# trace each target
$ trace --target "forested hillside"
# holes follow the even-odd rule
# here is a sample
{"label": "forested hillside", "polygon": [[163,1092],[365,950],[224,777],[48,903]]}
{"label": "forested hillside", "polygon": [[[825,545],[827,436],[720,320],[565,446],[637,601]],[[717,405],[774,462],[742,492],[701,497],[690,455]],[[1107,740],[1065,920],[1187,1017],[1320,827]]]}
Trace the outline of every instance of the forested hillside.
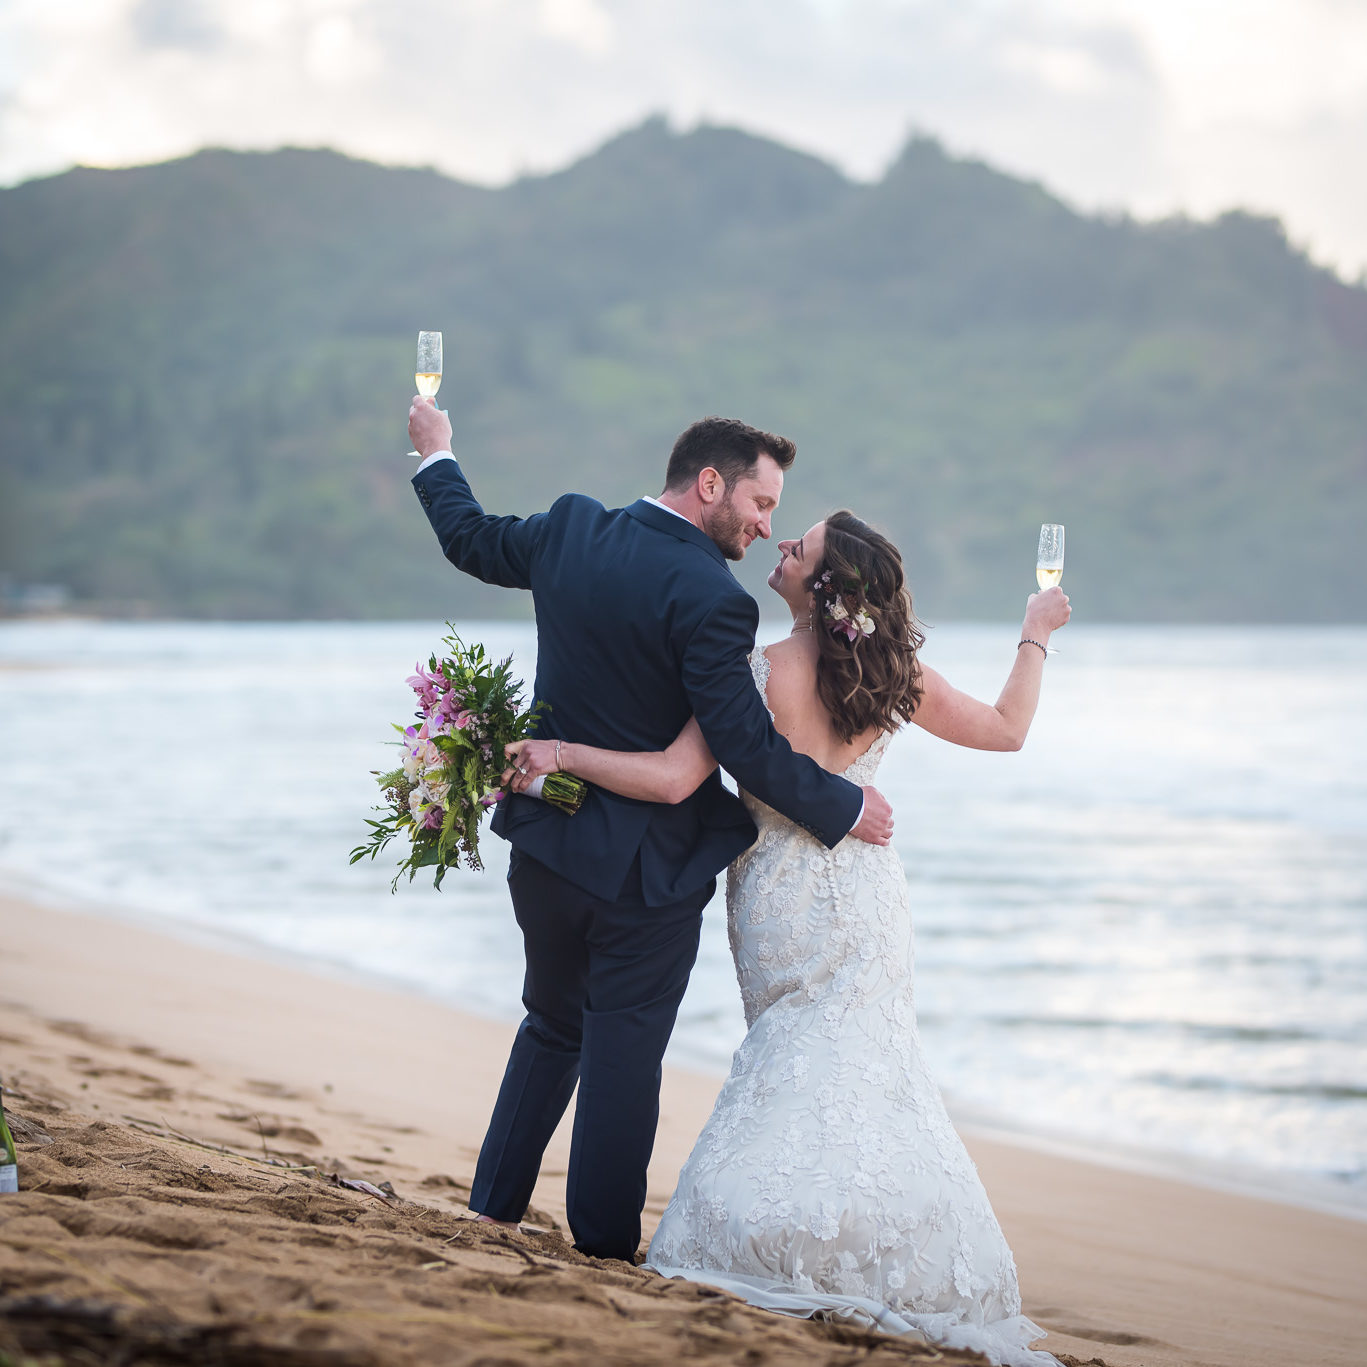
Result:
{"label": "forested hillside", "polygon": [[1029,587],[1038,522],[1068,524],[1067,587],[1091,620],[1362,620],[1367,510],[1367,289],[1346,285],[1289,247],[1277,222],[1245,215],[1147,225],[1079,216],[1043,190],[914,140],[880,183],[863,186],[807,155],[731,130],[678,133],[653,119],[563,172],[491,190],[315,151],[205,152],[175,163],[120,171],[82,170],[0,191],[0,574],[67,585],[78,601],[111,610],[199,616],[432,616],[519,609],[515,595],[484,593],[445,568],[409,485],[404,427],[416,330],[442,328],[447,355],[442,397],[476,491],[493,511],[532,511],[571,486],[613,503],[656,491],[672,437],[695,416],[724,412],[791,435],[800,447],[778,522],[795,533],[831,506],[850,505],[904,544],[922,612],[933,620],[1012,617]]}

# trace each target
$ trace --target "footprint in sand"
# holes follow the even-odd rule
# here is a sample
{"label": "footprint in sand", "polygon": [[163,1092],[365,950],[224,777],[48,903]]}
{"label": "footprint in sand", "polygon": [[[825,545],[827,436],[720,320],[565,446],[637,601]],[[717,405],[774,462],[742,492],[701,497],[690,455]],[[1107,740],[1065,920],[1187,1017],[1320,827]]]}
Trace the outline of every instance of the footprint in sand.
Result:
{"label": "footprint in sand", "polygon": [[284,1084],[269,1080],[247,1079],[244,1084],[245,1088],[257,1095],[277,1099],[286,1099],[293,1100],[302,1099],[302,1093],[288,1087]]}
{"label": "footprint in sand", "polygon": [[294,1124],[273,1125],[267,1124],[262,1127],[262,1132],[266,1138],[279,1139],[298,1144],[314,1147],[321,1145],[322,1141],[314,1132],[305,1126]]}
{"label": "footprint in sand", "polygon": [[174,1088],[158,1082],[154,1082],[130,1094],[129,1099],[144,1101],[150,1100],[167,1101],[174,1100],[177,1094]]}
{"label": "footprint in sand", "polygon": [[81,1040],[87,1043],[109,1048],[118,1048],[119,1044],[114,1038],[78,1021],[62,1020],[52,1020],[47,1022],[50,1029],[56,1033]]}
{"label": "footprint in sand", "polygon": [[[135,1088],[115,1088],[116,1093],[130,1099],[167,1101],[176,1098],[176,1090],[155,1076],[138,1070],[120,1066],[104,1066],[84,1055],[70,1055],[67,1060],[76,1074],[84,1078],[108,1081],[122,1081],[139,1085]],[[88,1087],[88,1083],[82,1081],[81,1086],[83,1090]]]}
{"label": "footprint in sand", "polygon": [[1063,1324],[1053,1320],[1048,1326],[1050,1333],[1119,1346],[1136,1346],[1169,1347],[1161,1340],[1122,1330],[1106,1330],[1097,1328]]}
{"label": "footprint in sand", "polygon": [[190,1068],[194,1066],[193,1061],[184,1058],[166,1054],[151,1046],[143,1045],[130,1046],[129,1052],[144,1057],[148,1057],[170,1066]]}
{"label": "footprint in sand", "polygon": [[116,1065],[103,1065],[85,1056],[76,1055],[67,1057],[75,1072],[82,1076],[96,1078],[124,1079],[145,1084],[157,1084],[161,1082],[160,1078],[138,1070]]}
{"label": "footprint in sand", "polygon": [[470,1183],[461,1181],[444,1174],[432,1174],[422,1180],[420,1186],[424,1189],[430,1191],[442,1191],[446,1193],[449,1199],[459,1199],[463,1202],[469,1196],[471,1188]]}

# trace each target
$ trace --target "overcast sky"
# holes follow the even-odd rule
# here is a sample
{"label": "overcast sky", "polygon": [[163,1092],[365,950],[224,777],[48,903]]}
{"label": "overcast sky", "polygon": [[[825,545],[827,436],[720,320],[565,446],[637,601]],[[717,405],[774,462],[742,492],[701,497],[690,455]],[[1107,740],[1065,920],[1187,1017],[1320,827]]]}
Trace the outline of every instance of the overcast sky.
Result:
{"label": "overcast sky", "polygon": [[1353,279],[1367,268],[1367,0],[0,0],[0,182],[11,183],[80,163],[111,166],[161,160],[204,146],[327,145],[382,162],[427,164],[485,184],[563,165],[655,111],[683,129],[702,121],[737,125],[823,155],[859,178],[878,177],[912,130],[1044,183],[1080,208],[1125,208],[1145,218],[1181,210],[1202,218],[1236,205],[1279,215],[1294,241]]}

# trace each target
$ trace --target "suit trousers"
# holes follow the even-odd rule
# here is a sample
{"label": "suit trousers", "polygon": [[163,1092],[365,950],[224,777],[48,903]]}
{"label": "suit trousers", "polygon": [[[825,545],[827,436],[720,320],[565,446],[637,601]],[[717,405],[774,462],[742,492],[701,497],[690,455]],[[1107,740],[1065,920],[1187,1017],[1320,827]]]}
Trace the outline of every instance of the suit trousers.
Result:
{"label": "suit trousers", "polygon": [[639,1245],[648,1166],[658,1124],[661,1062],[698,949],[702,912],[715,889],[715,878],[685,900],[666,906],[644,905],[638,857],[618,898],[609,902],[580,889],[528,855],[512,851],[508,880],[516,918],[523,933],[526,964],[523,999],[526,1015],[517,1032],[473,1181],[470,1209],[499,1220],[518,1221],[526,1212],[546,1147],[579,1083],[567,1180],[567,1214],[576,1249],[592,1256],[632,1260]]}

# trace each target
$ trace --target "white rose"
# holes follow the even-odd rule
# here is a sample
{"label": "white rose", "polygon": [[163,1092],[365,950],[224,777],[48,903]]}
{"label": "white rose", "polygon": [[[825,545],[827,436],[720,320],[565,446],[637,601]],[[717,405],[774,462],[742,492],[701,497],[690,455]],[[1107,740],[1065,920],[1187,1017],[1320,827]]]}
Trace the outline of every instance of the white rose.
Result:
{"label": "white rose", "polygon": [[829,611],[829,617],[833,620],[839,622],[847,619],[849,614],[841,599],[836,599],[832,604]]}
{"label": "white rose", "polygon": [[431,800],[446,808],[450,787],[450,782],[435,779],[430,775],[426,775],[423,782]]}
{"label": "white rose", "polygon": [[424,799],[421,787],[417,787],[410,792],[408,802],[409,812],[415,821],[419,820],[421,815],[421,809],[424,803]]}

